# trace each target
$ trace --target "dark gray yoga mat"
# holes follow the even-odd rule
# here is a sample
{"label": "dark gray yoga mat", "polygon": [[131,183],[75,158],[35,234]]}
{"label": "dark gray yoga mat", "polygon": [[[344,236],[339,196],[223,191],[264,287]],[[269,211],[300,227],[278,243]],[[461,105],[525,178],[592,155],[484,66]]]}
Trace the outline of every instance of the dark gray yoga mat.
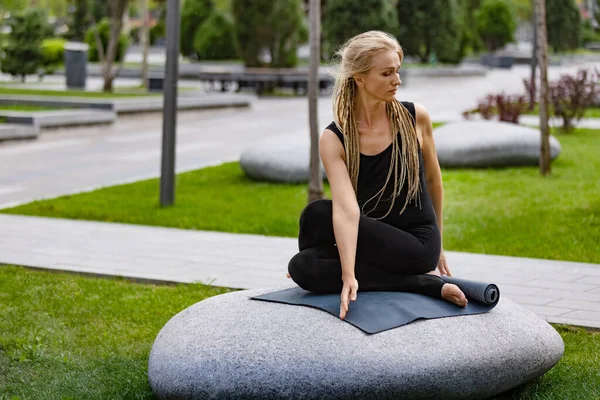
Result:
{"label": "dark gray yoga mat", "polygon": [[[367,333],[371,334],[380,332],[407,324],[419,319],[429,319],[454,316],[480,314],[489,311],[495,307],[499,300],[500,293],[498,287],[494,284],[446,276],[441,276],[445,282],[456,284],[462,290],[469,301],[468,305],[464,308],[453,304],[444,300],[414,293],[391,291],[374,291],[358,292],[356,301],[350,302],[349,309],[344,320]],[[314,307],[325,311],[339,318],[340,300],[340,293],[323,294],[310,292],[299,287],[295,287],[251,297],[251,299]]]}

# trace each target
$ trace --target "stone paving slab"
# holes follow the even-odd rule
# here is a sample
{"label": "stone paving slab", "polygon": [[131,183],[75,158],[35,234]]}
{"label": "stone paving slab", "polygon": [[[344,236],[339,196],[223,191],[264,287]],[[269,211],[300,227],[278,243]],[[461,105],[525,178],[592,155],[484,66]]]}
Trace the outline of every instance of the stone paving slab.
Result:
{"label": "stone paving slab", "polygon": [[[112,276],[116,275],[153,281],[196,282],[234,288],[249,289],[274,287],[291,283],[286,277],[288,260],[298,251],[296,239],[255,235],[178,229],[125,224],[35,217],[0,214],[0,263]],[[574,262],[466,253],[447,251],[446,255],[454,276],[470,279],[490,281],[498,284],[502,295],[530,309],[550,322],[563,323],[600,328],[600,265]]]}

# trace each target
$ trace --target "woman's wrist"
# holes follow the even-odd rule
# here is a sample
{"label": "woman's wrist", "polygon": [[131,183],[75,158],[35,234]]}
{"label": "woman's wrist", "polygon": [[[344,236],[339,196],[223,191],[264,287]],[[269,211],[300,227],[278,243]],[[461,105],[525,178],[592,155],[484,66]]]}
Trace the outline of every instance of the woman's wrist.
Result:
{"label": "woman's wrist", "polygon": [[348,279],[355,279],[355,274],[353,273],[343,273],[342,276],[342,281],[344,281]]}

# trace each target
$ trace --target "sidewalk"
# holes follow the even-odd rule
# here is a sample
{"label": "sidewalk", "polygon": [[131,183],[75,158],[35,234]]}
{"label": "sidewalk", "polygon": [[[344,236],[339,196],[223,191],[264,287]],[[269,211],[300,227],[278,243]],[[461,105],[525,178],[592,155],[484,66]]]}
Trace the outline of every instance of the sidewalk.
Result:
{"label": "sidewalk", "polygon": [[[206,284],[244,289],[275,287],[292,283],[286,276],[288,260],[298,251],[296,239],[155,227],[123,224],[21,216],[0,214],[0,263],[106,275],[113,275],[157,281],[186,282],[198,281]],[[531,310],[550,322],[600,328],[600,265],[548,260],[451,252],[446,253],[453,276],[496,283],[499,287],[501,295]]]}

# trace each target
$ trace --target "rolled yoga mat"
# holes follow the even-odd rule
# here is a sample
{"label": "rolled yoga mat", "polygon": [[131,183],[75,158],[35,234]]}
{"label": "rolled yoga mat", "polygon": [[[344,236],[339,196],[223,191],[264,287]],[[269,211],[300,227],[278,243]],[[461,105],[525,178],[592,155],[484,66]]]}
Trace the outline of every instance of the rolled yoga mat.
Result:
{"label": "rolled yoga mat", "polygon": [[[420,319],[429,319],[445,317],[480,314],[487,312],[494,308],[499,301],[500,293],[498,288],[495,284],[445,276],[441,276],[445,282],[455,284],[462,290],[469,301],[468,305],[463,308],[445,300],[414,293],[394,291],[372,291],[358,292],[356,301],[350,302],[348,311],[344,320],[368,334],[372,334],[399,327]],[[328,312],[339,319],[340,301],[340,293],[323,294],[307,291],[299,287],[295,287],[251,297],[249,299],[313,307]]]}

